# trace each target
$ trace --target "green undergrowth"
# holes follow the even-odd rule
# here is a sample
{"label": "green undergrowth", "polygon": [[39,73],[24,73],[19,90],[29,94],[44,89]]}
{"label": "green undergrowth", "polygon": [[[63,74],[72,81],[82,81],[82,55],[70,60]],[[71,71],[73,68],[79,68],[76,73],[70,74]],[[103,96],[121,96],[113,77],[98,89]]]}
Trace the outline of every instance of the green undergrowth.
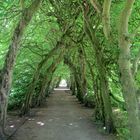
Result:
{"label": "green undergrowth", "polygon": [[118,140],[132,140],[131,135],[130,137],[130,132],[128,128],[128,123],[127,112],[122,110],[118,108],[114,108],[116,109],[113,109],[114,116],[114,120],[116,128],[117,133],[116,131],[117,139]]}

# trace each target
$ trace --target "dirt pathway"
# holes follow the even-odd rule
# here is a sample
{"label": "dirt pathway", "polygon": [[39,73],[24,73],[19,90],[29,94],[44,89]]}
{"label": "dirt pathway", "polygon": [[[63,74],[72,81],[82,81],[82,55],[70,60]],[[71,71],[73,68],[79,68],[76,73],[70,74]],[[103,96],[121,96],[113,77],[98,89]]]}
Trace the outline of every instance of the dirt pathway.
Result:
{"label": "dirt pathway", "polygon": [[13,140],[112,140],[110,136],[104,135],[99,132],[92,122],[91,117],[93,110],[81,106],[75,97],[70,95],[70,94],[63,91],[55,91],[55,93],[51,95],[52,96],[48,98],[48,104],[46,108],[41,108],[37,113],[36,117],[32,118],[28,118],[30,119],[18,130],[16,134],[12,139]]}

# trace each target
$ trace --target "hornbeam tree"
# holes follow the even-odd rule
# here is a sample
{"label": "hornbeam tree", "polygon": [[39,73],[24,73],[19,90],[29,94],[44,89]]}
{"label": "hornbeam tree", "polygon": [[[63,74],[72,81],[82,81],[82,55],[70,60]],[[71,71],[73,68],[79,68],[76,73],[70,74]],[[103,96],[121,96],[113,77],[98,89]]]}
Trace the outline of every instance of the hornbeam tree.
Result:
{"label": "hornbeam tree", "polygon": [[20,42],[22,38],[23,34],[24,31],[27,26],[31,20],[34,14],[37,10],[41,2],[41,0],[34,0],[31,5],[27,8],[25,8],[22,12],[22,14],[20,20],[17,25],[13,33],[13,34],[10,45],[9,46],[8,51],[5,57],[5,60],[3,68],[1,70],[0,90],[0,104],[1,110],[0,127],[0,132],[2,136],[3,137],[4,137],[5,131],[4,131],[6,120],[7,109],[8,101],[8,96],[10,91],[12,79],[13,70],[16,59],[17,54],[20,47]]}
{"label": "hornbeam tree", "polygon": [[[140,112],[138,104],[137,95],[137,88],[134,77],[133,72],[131,68],[131,62],[130,58],[131,58],[130,54],[131,44],[131,34],[129,34],[129,19],[131,15],[133,5],[134,5],[135,0],[127,0],[125,3],[124,9],[122,10],[120,18],[118,34],[119,34],[119,45],[120,49],[119,62],[119,66],[121,74],[121,79],[123,92],[124,100],[125,98],[126,108],[128,113],[129,125],[133,139],[134,140],[139,140],[140,136],[140,116],[139,112]],[[137,32],[135,30],[133,35],[133,32],[132,34],[133,38],[135,36]]]}

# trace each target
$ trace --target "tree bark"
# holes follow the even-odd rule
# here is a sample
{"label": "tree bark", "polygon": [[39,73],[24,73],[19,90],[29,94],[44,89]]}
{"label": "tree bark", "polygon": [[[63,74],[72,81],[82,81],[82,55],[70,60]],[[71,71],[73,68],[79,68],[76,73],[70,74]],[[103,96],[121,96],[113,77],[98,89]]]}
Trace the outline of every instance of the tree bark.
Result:
{"label": "tree bark", "polygon": [[98,79],[100,79],[97,75],[95,82],[94,89],[96,101],[95,114],[95,121],[102,121],[104,126],[105,124],[105,111],[104,113],[105,109],[104,111],[104,105],[102,97],[102,93],[101,90],[102,92],[101,88],[102,89],[100,80]]}
{"label": "tree bark", "polygon": [[111,0],[104,0],[103,6],[102,19],[103,25],[103,29],[106,39],[109,39],[111,34],[110,20],[110,12],[111,4]]}
{"label": "tree bark", "polygon": [[75,83],[77,90],[76,97],[77,97],[79,101],[83,103],[83,93],[82,88],[81,75],[80,77],[81,73],[77,70],[77,66],[76,68],[73,63],[72,63],[70,59],[65,57],[65,65],[66,63],[69,67],[71,71],[74,76]]}
{"label": "tree bark", "polygon": [[104,105],[105,115],[105,124],[107,132],[112,133],[116,132],[115,131],[115,127],[113,121],[113,116],[111,104],[109,93],[107,76],[106,71],[106,67],[104,63],[103,64],[104,57],[103,59],[103,54],[101,50],[99,42],[97,38],[90,22],[90,20],[87,16],[87,15],[84,14],[85,27],[85,31],[90,40],[92,44],[92,46],[95,52],[95,57],[97,65],[97,68],[101,82],[101,92]]}
{"label": "tree bark", "polygon": [[65,51],[63,50],[62,50],[58,57],[56,59],[47,70],[46,73],[46,74],[42,83],[41,86],[40,93],[39,91],[38,105],[41,105],[41,101],[43,104],[42,100],[43,101],[45,97],[45,92],[47,87],[50,81],[51,84],[51,82],[52,76],[56,69],[58,64],[60,63],[64,56]]}
{"label": "tree bark", "polygon": [[129,38],[127,37],[128,33],[128,28],[129,18],[131,14],[132,8],[135,1],[136,0],[127,0],[125,4],[125,6],[121,14],[119,26],[119,45],[120,49],[119,62],[119,66],[121,74],[121,79],[123,92],[124,100],[125,98],[126,107],[128,114],[129,125],[133,140],[139,140],[140,138],[140,126],[139,109],[138,104],[136,96],[137,89],[136,85],[132,72],[131,68],[130,55],[130,49],[131,43]]}
{"label": "tree bark", "polygon": [[75,81],[73,73],[71,72],[70,80],[71,82],[70,81],[71,85],[70,88],[72,92],[72,95],[75,95],[76,94],[75,87],[76,89],[75,82]]}
{"label": "tree bark", "polygon": [[[103,122],[104,126],[105,124],[104,109],[103,100],[101,94],[101,89],[100,91],[101,87],[100,89],[98,88],[102,86],[99,85],[99,78],[98,74],[94,74],[96,73],[94,72],[92,67],[89,61],[86,59],[87,64],[90,70],[91,78],[92,76],[93,88],[95,96],[96,103],[95,108],[95,121],[99,121],[99,120]],[[86,56],[86,53],[85,54]],[[94,69],[95,71],[95,68]]]}
{"label": "tree bark", "polygon": [[23,12],[21,16],[21,18],[14,31],[11,42],[9,46],[8,52],[7,52],[3,68],[2,69],[1,79],[0,88],[0,102],[1,110],[0,127],[0,132],[3,137],[4,135],[4,131],[6,119],[7,109],[8,99],[8,95],[10,91],[12,80],[12,78],[13,70],[16,59],[17,54],[20,47],[20,42],[23,35],[23,33],[25,29],[29,23],[32,18],[33,15],[38,8],[41,1],[42,0],[34,0],[30,7],[26,8]]}
{"label": "tree bark", "polygon": [[60,48],[61,44],[60,42],[62,41],[58,41],[56,45],[56,47],[55,47],[47,54],[46,54],[44,59],[40,61],[40,62],[37,67],[33,75],[32,81],[31,82],[29,86],[28,87],[27,92],[25,96],[25,100],[22,106],[20,114],[21,116],[26,114],[28,111],[30,107],[29,108],[29,104],[31,104],[31,99],[35,89],[37,81],[38,81],[40,74],[40,72],[43,66],[46,64],[50,57],[52,57],[58,50],[62,48],[61,46]]}
{"label": "tree bark", "polygon": [[[29,113],[32,102],[32,98],[34,91],[35,86],[31,87],[33,86],[31,84],[29,90],[26,94],[25,101],[21,111],[21,115],[24,115]],[[52,65],[48,68],[47,73],[47,74],[53,72],[53,71],[58,63],[60,62],[63,57],[64,53],[64,50],[66,49],[62,49],[59,56],[56,61],[54,61]],[[40,95],[44,96],[44,93],[47,85],[46,84],[48,78],[46,77],[49,75],[46,75],[44,80],[43,81],[42,85],[41,86],[41,93],[38,94],[42,94]]]}
{"label": "tree bark", "polygon": [[92,5],[99,14],[103,11],[102,10],[100,3],[96,0],[90,0],[90,1]]}
{"label": "tree bark", "polygon": [[[52,78],[52,75],[54,74],[50,75],[52,74],[47,72],[47,74],[44,78],[42,82],[40,92],[39,90],[39,95],[37,101],[37,106],[40,106],[44,104],[46,99],[46,88],[48,91]],[[53,73],[54,73],[55,69],[54,69],[52,73]],[[47,88],[48,88],[48,89],[47,89]]]}
{"label": "tree bark", "polygon": [[80,47],[78,51],[79,53],[79,60],[80,64],[79,62],[80,67],[80,71],[79,69],[81,77],[80,80],[81,78],[82,88],[82,92],[83,96],[82,94],[83,98],[87,92],[87,87],[86,74],[86,65],[85,58],[83,50],[82,46],[81,49]]}

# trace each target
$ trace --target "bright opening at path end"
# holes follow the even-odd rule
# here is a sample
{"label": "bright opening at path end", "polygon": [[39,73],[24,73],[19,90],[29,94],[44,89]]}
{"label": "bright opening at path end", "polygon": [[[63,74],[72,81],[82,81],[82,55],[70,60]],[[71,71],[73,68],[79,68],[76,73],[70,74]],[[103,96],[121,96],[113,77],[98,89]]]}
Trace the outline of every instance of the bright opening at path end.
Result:
{"label": "bright opening at path end", "polygon": [[63,81],[62,79],[59,85],[59,88],[54,88],[54,90],[69,90],[71,89],[67,88],[67,82],[64,78]]}

